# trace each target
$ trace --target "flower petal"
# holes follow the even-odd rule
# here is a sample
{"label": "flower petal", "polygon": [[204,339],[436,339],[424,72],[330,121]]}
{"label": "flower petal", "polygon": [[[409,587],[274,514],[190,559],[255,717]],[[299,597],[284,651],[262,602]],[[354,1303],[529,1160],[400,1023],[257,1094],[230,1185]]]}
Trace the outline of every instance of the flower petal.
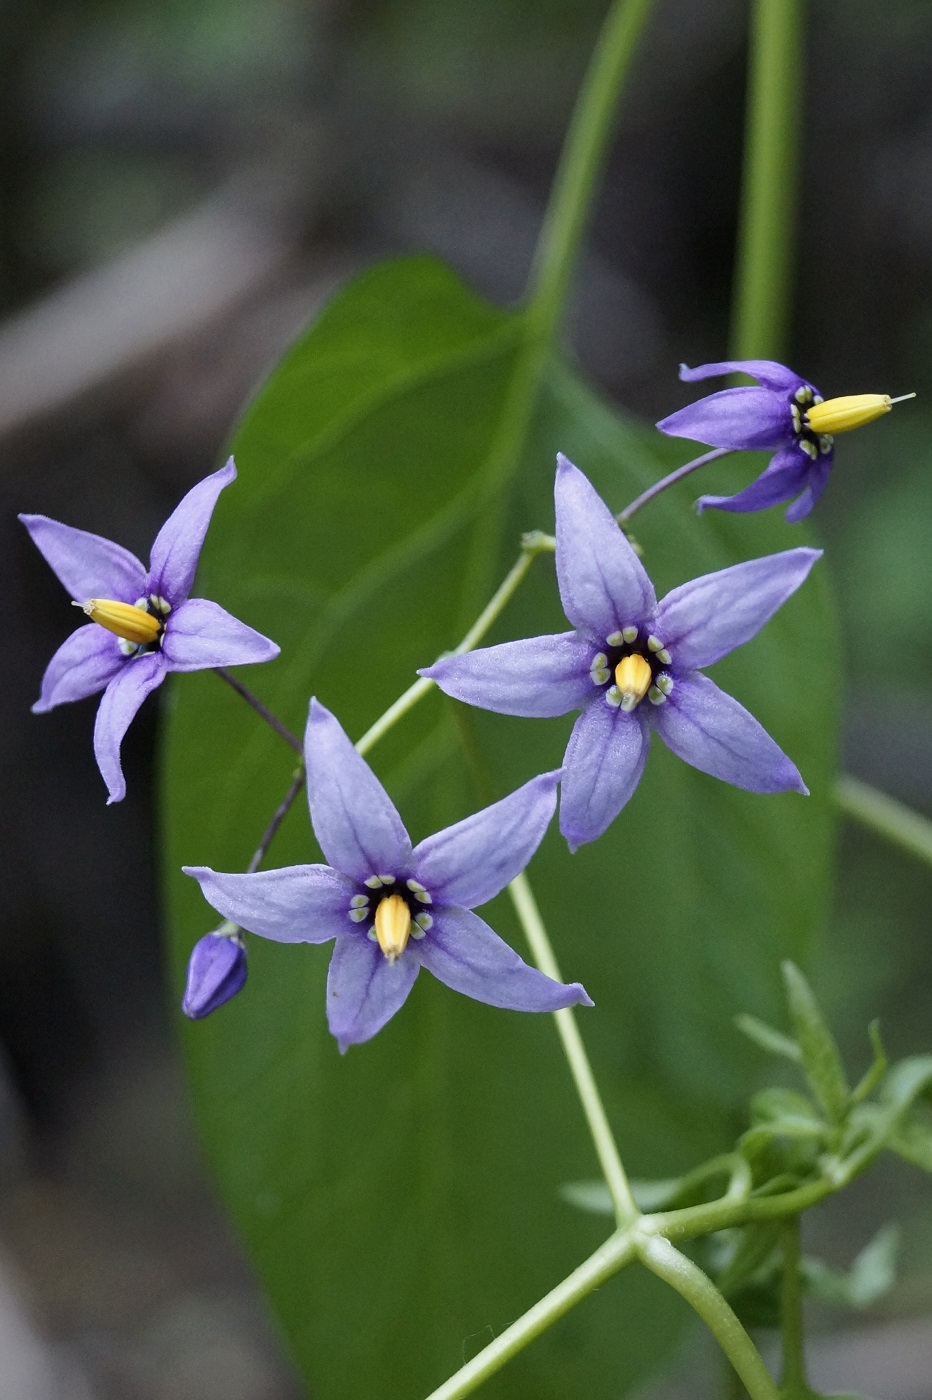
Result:
{"label": "flower petal", "polygon": [[830,475],[833,453],[822,455],[812,466],[809,472],[806,490],[786,511],[785,518],[788,523],[796,523],[808,516],[816,502],[824,490]]}
{"label": "flower petal", "polygon": [[210,600],[195,598],[183,601],[167,618],[162,645],[162,651],[172,671],[190,671],[214,667],[247,664],[270,660],[279,654],[279,646]]}
{"label": "flower petal", "polygon": [[152,547],[148,590],[164,597],[175,607],[187,597],[193,582],[205,535],[220,491],[236,477],[235,463],[231,457],[224,467],[205,478],[188,492],[162,526]]}
{"label": "flower petal", "polygon": [[418,673],[433,680],[446,694],[470,704],[500,713],[537,718],[555,717],[580,707],[591,693],[592,682],[589,672],[594,646],[573,631],[505,643],[458,656],[446,657]]}
{"label": "flower petal", "polygon": [[96,718],[94,734],[94,749],[99,769],[109,790],[108,805],[124,798],[126,789],[120,762],[120,747],[125,732],[147,695],[161,683],[167,673],[167,667],[161,653],[151,653],[130,659],[105,689]]}
{"label": "flower petal", "polygon": [[769,389],[792,392],[801,386],[812,387],[794,371],[777,362],[766,360],[744,360],[708,363],[691,369],[682,363],[679,369],[679,378],[685,382],[693,382],[737,372],[750,376]]}
{"label": "flower petal", "polygon": [[349,934],[337,940],[329,970],[327,989],[327,1011],[329,1027],[343,1053],[351,1045],[367,1041],[379,1031],[404,1003],[420,970],[420,961],[415,957],[404,954],[391,965],[377,945],[364,934]]}
{"label": "flower petal", "polygon": [[753,637],[803,582],[822,551],[806,548],[799,548],[745,562],[692,580],[671,591],[659,604],[655,630],[673,656],[674,667],[690,670],[708,666]]}
{"label": "flower petal", "polygon": [[565,754],[560,806],[560,829],[572,850],[595,839],[603,833],[627,803],[641,778],[648,754],[650,738],[649,727],[639,711],[628,713],[609,705],[600,697],[587,708],[576,722]]}
{"label": "flower petal", "polygon": [[812,473],[820,468],[798,446],[792,445],[775,454],[763,472],[742,491],[732,496],[704,495],[696,502],[698,513],[709,507],[734,512],[748,512],[764,509],[789,499],[803,491]]}
{"label": "flower petal", "polygon": [[132,553],[116,543],[95,534],[68,526],[42,515],[21,514],[19,518],[27,529],[32,539],[73,600],[83,602],[92,597],[112,597],[120,601],[133,602],[146,593],[146,572],[142,564]]}
{"label": "flower petal", "polygon": [[788,790],[808,792],[796,767],[752,715],[704,675],[695,673],[678,679],[672,695],[652,716],[654,727],[670,749],[687,763],[726,782],[754,792],[773,793]]}
{"label": "flower petal", "polygon": [[792,422],[789,403],[785,395],[760,387],[742,387],[720,391],[702,398],[658,422],[655,427],[667,435],[686,438],[727,450],[750,450],[776,448],[786,443],[792,436]]}
{"label": "flower petal", "polygon": [[311,823],[328,862],[336,869],[361,881],[381,872],[395,875],[408,874],[411,867],[411,843],[400,817],[381,783],[354,747],[335,717],[312,697],[305,737],[305,755]]}
{"label": "flower petal", "polygon": [[245,985],[247,974],[247,962],[245,948],[238,940],[222,934],[210,933],[200,939],[190,955],[182,1007],[184,1014],[191,1019],[203,1019],[237,994]]}
{"label": "flower petal", "polygon": [[561,773],[556,771],[536,777],[502,800],[424,840],[414,849],[414,867],[417,877],[431,892],[435,900],[472,909],[489,901],[526,866],[536,851],[552,819],[556,805],[556,791]]}
{"label": "flower petal", "polygon": [[248,873],[220,873],[206,867],[183,867],[183,872],[199,881],[204,898],[223,916],[255,934],[283,943],[323,943],[349,927],[348,914],[351,898],[358,892],[355,883],[326,865],[314,864]]}
{"label": "flower petal", "polygon": [[555,492],[556,514],[556,567],[561,598],[568,621],[602,641],[622,626],[641,623],[652,611],[656,601],[653,587],[644,569],[614,517],[586,477],[561,453],[558,458]]}
{"label": "flower petal", "polygon": [[454,990],[486,1004],[507,1009],[531,1012],[553,1011],[575,1004],[591,1006],[592,1001],[579,983],[561,984],[530,966],[477,915],[466,909],[446,906],[437,912],[432,929],[418,945],[417,951],[423,965],[436,977]]}
{"label": "flower petal", "polygon": [[40,698],[32,707],[33,713],[43,713],[60,704],[79,700],[96,693],[104,688],[127,663],[127,659],[120,650],[115,636],[96,624],[89,623],[73,632],[54,654],[46,669],[42,681]]}

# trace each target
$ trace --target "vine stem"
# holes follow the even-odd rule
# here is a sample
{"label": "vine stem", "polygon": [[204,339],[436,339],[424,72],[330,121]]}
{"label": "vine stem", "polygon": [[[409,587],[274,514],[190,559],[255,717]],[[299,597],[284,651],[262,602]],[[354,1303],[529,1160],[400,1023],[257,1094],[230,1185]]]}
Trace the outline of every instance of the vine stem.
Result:
{"label": "vine stem", "polygon": [[301,742],[292,732],[248,687],[224,667],[214,667],[214,672],[237,692],[285,742],[301,756],[303,751]]}
{"label": "vine stem", "polygon": [[789,309],[792,305],[793,238],[799,121],[804,56],[801,37],[803,29],[803,0],[754,0],[751,23],[743,190],[737,249],[730,358],[781,357],[786,336]]}
{"label": "vine stem", "polygon": [[783,1366],[782,1389],[785,1395],[793,1400],[803,1400],[809,1393],[805,1367],[802,1304],[802,1286],[800,1274],[800,1217],[790,1216],[784,1223],[781,1234],[783,1257],[783,1271],[781,1295],[781,1326]]}
{"label": "vine stem", "polygon": [[618,1231],[574,1271],[470,1361],[428,1396],[426,1400],[462,1400],[591,1292],[636,1258],[634,1241],[630,1232]]}
{"label": "vine stem", "polygon": [[282,822],[304,786],[305,780],[305,770],[302,762],[295,771],[290,785],[283,799],[268,825],[254,854],[247,867],[247,873],[252,874],[259,868]]}
{"label": "vine stem", "polygon": [[835,798],[840,811],[847,817],[874,833],[881,836],[898,849],[932,866],[932,821],[908,808],[894,799],[851,776],[842,775],[836,785]]}
{"label": "vine stem", "polygon": [[[638,1220],[640,1216],[572,1010],[565,1008],[552,1013],[614,1207],[616,1220],[620,1228]],[[563,980],[550,940],[526,875],[522,872],[509,884],[509,892],[537,966],[546,975],[557,981]]]}
{"label": "vine stem", "polygon": [[724,1297],[704,1272],[663,1237],[654,1235],[639,1244],[638,1257],[645,1266],[682,1296],[707,1325],[733,1366],[752,1400],[779,1400],[779,1392],[754,1345],[737,1316]]}
{"label": "vine stem", "polygon": [[734,449],[716,448],[685,464],[649,487],[614,517],[623,528],[638,511],[651,500],[687,476],[710,462],[731,454]]}
{"label": "vine stem", "polygon": [[[501,585],[473,625],[450,655],[458,656],[471,651],[484,637],[523,582],[537,556],[550,549],[550,537],[537,532],[526,535],[521,554]],[[421,677],[408,688],[374,723],[357,742],[356,749],[363,756],[406,714],[436,685],[432,679]]]}

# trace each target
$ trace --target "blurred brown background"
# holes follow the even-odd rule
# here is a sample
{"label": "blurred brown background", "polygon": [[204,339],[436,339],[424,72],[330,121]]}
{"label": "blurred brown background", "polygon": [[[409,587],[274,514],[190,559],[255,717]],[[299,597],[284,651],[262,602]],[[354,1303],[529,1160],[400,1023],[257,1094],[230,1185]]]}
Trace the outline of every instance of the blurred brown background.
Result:
{"label": "blurred brown background", "polygon": [[[590,0],[0,0],[0,588],[5,595],[1,708],[4,870],[0,898],[0,1394],[3,1400],[284,1400],[298,1392],[236,1245],[215,1204],[190,1129],[160,957],[152,777],[158,706],[147,704],[123,745],[129,797],[109,810],[90,746],[95,700],[35,718],[29,712],[47,659],[74,624],[66,597],[15,519],[16,511],[40,511],[121,541],[145,558],[159,524],[187,487],[213,468],[244,397],[341,280],[378,257],[428,248],[449,259],[475,288],[504,303],[520,296],[571,103],[606,3]],[[932,815],[930,536],[932,504],[932,19],[927,0],[816,0],[811,7],[792,363],[827,393],[919,391],[920,401],[838,447],[835,476],[814,523],[832,550],[848,657],[846,760],[849,769]],[[740,0],[660,0],[635,71],[576,292],[573,349],[608,396],[651,419],[685,402],[675,367],[725,354],[742,142],[747,8]],[[857,833],[844,832],[833,927],[817,959],[818,982],[861,1064],[865,1021],[880,1011],[894,1053],[932,1049],[929,875]],[[836,1335],[817,1346],[816,1378],[901,1400],[931,1397],[932,1191],[918,1176],[892,1169],[855,1194],[852,1214],[824,1213],[810,1240],[843,1264],[892,1211],[909,1223],[900,1284],[868,1318],[825,1318]],[[697,1393],[691,1366],[662,1393]]]}

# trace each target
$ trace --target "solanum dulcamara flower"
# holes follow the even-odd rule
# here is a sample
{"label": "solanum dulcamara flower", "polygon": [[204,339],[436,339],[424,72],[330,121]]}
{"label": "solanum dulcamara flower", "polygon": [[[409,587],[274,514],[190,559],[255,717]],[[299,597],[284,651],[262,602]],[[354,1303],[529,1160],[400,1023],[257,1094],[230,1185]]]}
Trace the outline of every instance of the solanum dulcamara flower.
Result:
{"label": "solanum dulcamara flower", "polygon": [[756,386],[730,388],[709,395],[657,422],[656,427],[667,435],[686,438],[726,450],[770,450],[775,452],[763,473],[745,489],[730,497],[703,495],[696,504],[699,510],[710,507],[736,512],[756,511],[797,497],[785,513],[790,523],[805,519],[824,489],[833,463],[835,435],[866,424],[888,412],[896,400],[885,394],[862,394],[825,400],[816,387],[782,364],[766,360],[714,362],[691,369],[682,364],[679,377],[688,383],[740,371],[757,381]]}
{"label": "solanum dulcamara flower", "polygon": [[313,830],[329,865],[310,864],[248,874],[219,873],[205,867],[186,867],[215,909],[244,929],[285,944],[335,942],[327,984],[327,1021],[342,1050],[372,1038],[403,1005],[422,967],[453,989],[488,1005],[523,1011],[551,1011],[577,1003],[592,1005],[581,984],[560,984],[528,965],[472,910],[490,900],[526,866],[543,838],[555,810],[559,771],[541,775],[498,802],[414,846],[385,789],[329,711],[312,698],[305,738],[308,796]]}
{"label": "solanum dulcamara flower", "polygon": [[220,491],[237,476],[233,459],[191,489],[163,525],[153,545],[148,571],[132,553],[112,541],[39,515],[19,515],[30,536],[74,601],[91,620],[71,635],[56,652],[43,675],[40,698],[32,708],[38,714],[104,690],[95,724],[93,748],[112,803],[125,797],[125,782],[119,758],[122,738],[146,696],[173,671],[189,671],[267,661],[277,656],[280,647],[209,600],[189,597],[202,545]]}
{"label": "solanum dulcamara flower", "polygon": [[821,551],[800,548],[743,563],[680,585],[658,603],[649,577],[618,524],[587,478],[561,453],[556,476],[556,569],[562,604],[573,631],[507,643],[441,660],[423,672],[449,695],[485,709],[525,717],[551,717],[581,709],[565,752],[559,825],[572,850],[602,834],[629,800],[644,770],[652,729],[684,762],[734,785],[756,792],[807,791],[796,767],[749,713],[700,671],[751,638],[804,580]]}

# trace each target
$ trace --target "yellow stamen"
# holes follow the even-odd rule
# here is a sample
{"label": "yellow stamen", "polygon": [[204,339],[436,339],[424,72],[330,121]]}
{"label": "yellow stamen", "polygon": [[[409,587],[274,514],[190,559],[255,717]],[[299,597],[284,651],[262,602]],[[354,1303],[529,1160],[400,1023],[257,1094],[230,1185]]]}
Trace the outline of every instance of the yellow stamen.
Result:
{"label": "yellow stamen", "polygon": [[894,400],[887,394],[862,394],[835,398],[809,406],[806,415],[808,426],[815,434],[834,435],[860,427],[889,412],[893,404],[916,395],[906,395]]}
{"label": "yellow stamen", "polygon": [[374,923],[376,938],[381,949],[389,963],[393,964],[403,952],[410,936],[412,923],[410,910],[405,900],[399,894],[395,893],[382,898],[376,909]]}
{"label": "yellow stamen", "polygon": [[652,683],[652,668],[644,657],[635,652],[621,659],[615,667],[615,682],[621,694],[621,708],[626,711],[633,710],[644,697]]}
{"label": "yellow stamen", "polygon": [[136,644],[149,645],[156,641],[162,629],[162,620],[139,607],[115,600],[92,598],[79,605],[89,618],[117,636]]}

